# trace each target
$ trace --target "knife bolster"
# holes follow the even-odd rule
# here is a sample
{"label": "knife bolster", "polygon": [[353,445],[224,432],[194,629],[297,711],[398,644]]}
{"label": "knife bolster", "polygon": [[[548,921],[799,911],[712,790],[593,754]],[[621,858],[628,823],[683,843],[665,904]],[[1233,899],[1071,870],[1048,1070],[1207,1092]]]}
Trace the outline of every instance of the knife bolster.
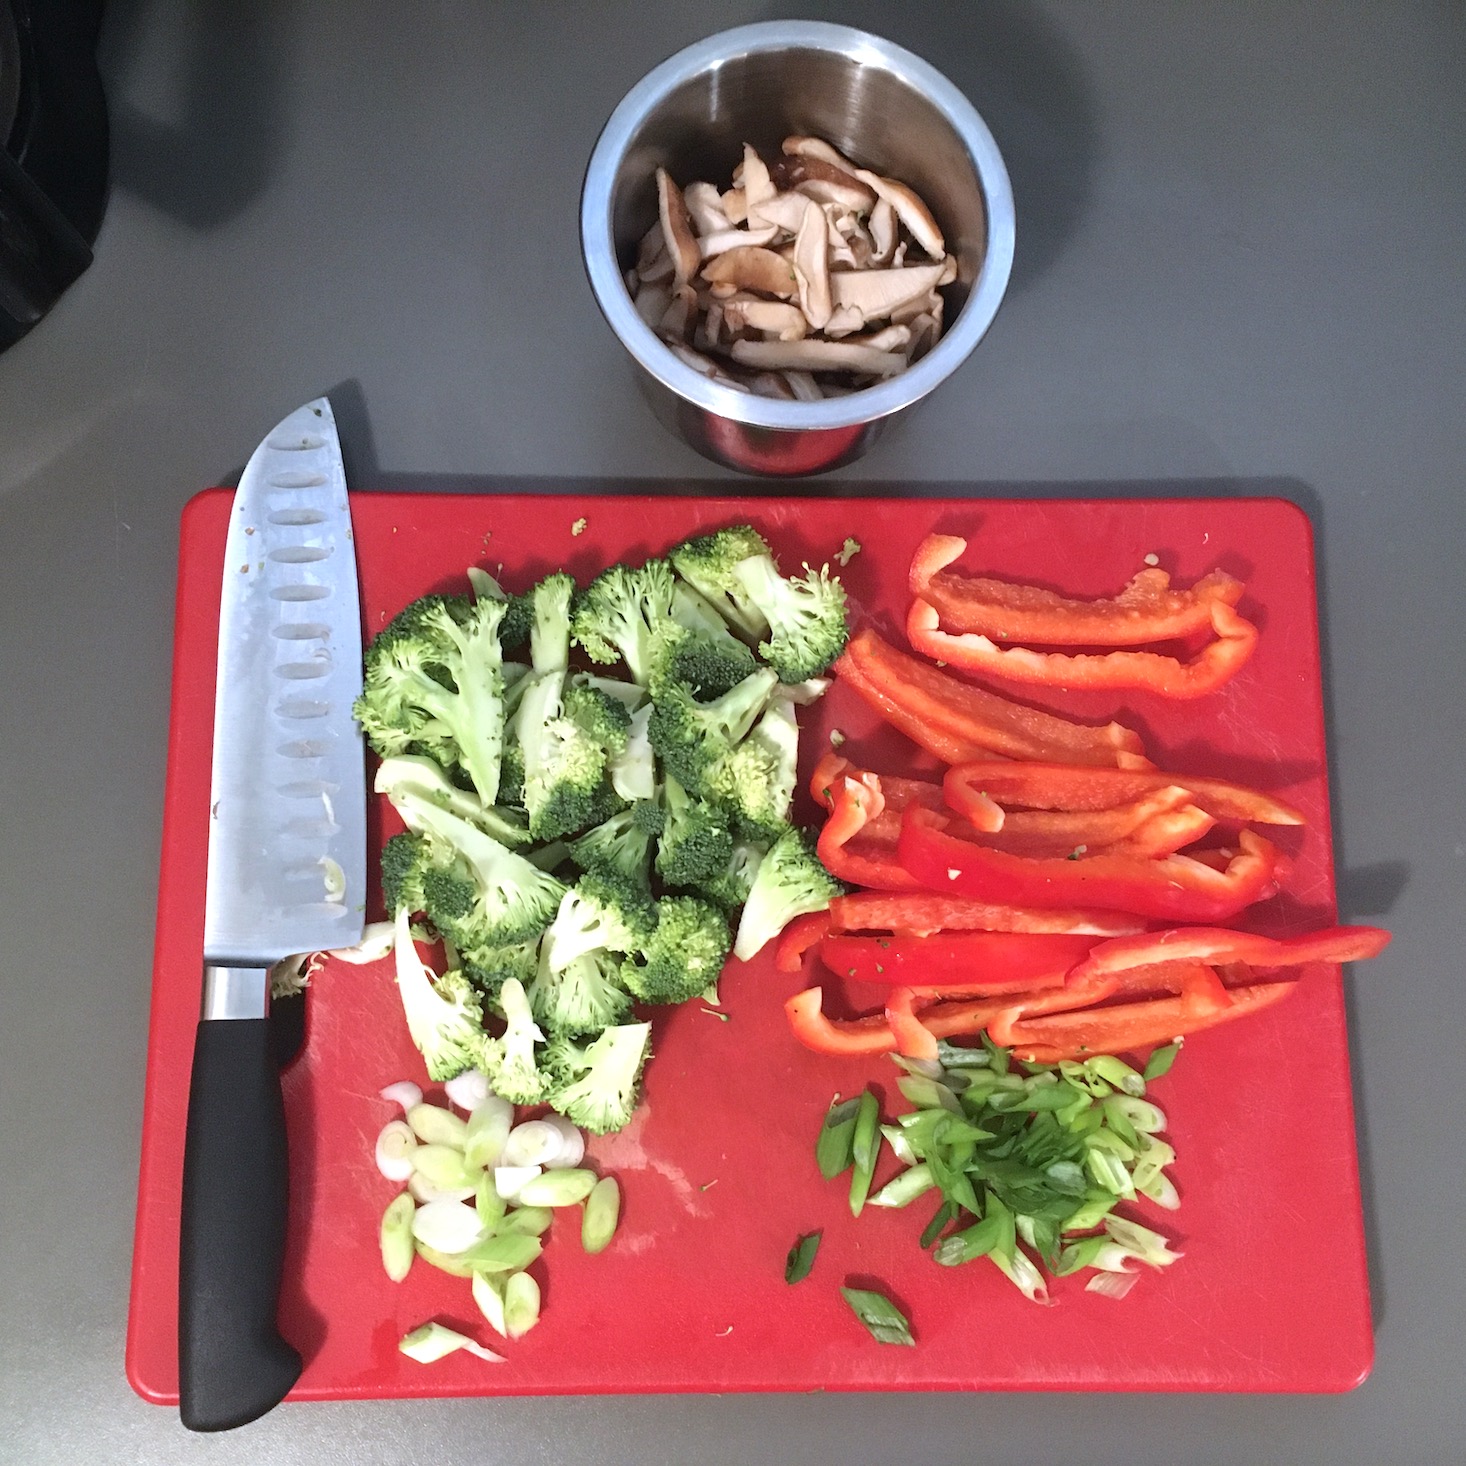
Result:
{"label": "knife bolster", "polygon": [[203,974],[203,999],[201,1016],[205,1021],[259,1019],[267,1016],[269,1008],[270,968],[264,967],[205,964]]}

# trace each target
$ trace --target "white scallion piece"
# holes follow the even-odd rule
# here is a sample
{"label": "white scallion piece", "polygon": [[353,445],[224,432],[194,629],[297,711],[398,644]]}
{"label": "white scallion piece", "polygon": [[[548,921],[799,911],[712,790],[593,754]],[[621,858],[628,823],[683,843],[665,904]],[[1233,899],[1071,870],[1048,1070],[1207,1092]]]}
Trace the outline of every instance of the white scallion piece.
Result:
{"label": "white scallion piece", "polygon": [[454,1147],[440,1144],[418,1145],[412,1155],[413,1169],[440,1193],[467,1191],[471,1196],[476,1189],[477,1175],[465,1164],[463,1153]]}
{"label": "white scallion piece", "polygon": [[475,1210],[456,1201],[436,1200],[419,1207],[413,1216],[412,1231],[414,1238],[432,1249],[450,1256],[466,1251],[485,1236],[485,1229]]}
{"label": "white scallion piece", "polygon": [[415,1256],[415,1247],[412,1232],[412,1223],[415,1212],[415,1205],[410,1193],[402,1192],[390,1203],[383,1216],[380,1226],[380,1248],[384,1269],[392,1282],[400,1282],[407,1276]]}
{"label": "white scallion piece", "polygon": [[517,1200],[525,1184],[542,1174],[542,1167],[537,1165],[511,1166],[495,1166],[493,1173],[495,1188],[501,1198],[510,1203]]}
{"label": "white scallion piece", "polygon": [[585,1140],[583,1132],[569,1120],[559,1115],[546,1115],[544,1122],[555,1127],[561,1134],[561,1148],[555,1159],[544,1162],[546,1169],[574,1168],[579,1166],[584,1157],[585,1149]]}
{"label": "white scallion piece", "polygon": [[506,1167],[534,1166],[541,1167],[551,1166],[560,1155],[564,1145],[564,1136],[558,1127],[545,1120],[530,1120],[515,1126],[508,1134],[499,1163]]}
{"label": "white scallion piece", "polygon": [[471,1199],[475,1194],[474,1187],[456,1188],[445,1190],[434,1186],[430,1180],[420,1172],[415,1170],[407,1180],[407,1186],[414,1199],[423,1204],[435,1201],[454,1201],[459,1202]]}
{"label": "white scallion piece", "polygon": [[375,1160],[378,1170],[386,1179],[398,1182],[407,1182],[414,1172],[413,1153],[417,1148],[417,1140],[412,1130],[404,1120],[395,1120],[388,1123],[379,1134],[375,1144]]}
{"label": "white scallion piece", "polygon": [[444,1091],[451,1104],[466,1112],[473,1112],[491,1093],[488,1077],[478,1070],[467,1070],[444,1083]]}
{"label": "white scallion piece", "polygon": [[517,1200],[522,1207],[547,1207],[552,1208],[576,1205],[588,1197],[598,1179],[592,1170],[575,1168],[548,1171],[528,1179],[518,1189]]}
{"label": "white scallion piece", "polygon": [[508,1135],[513,1125],[514,1106],[507,1101],[491,1093],[475,1106],[466,1123],[464,1144],[465,1160],[474,1169],[491,1169],[499,1165]]}
{"label": "white scallion piece", "polygon": [[1100,1272],[1086,1282],[1086,1291],[1095,1293],[1117,1300],[1124,1298],[1135,1285],[1139,1278],[1139,1274],[1134,1272],[1113,1273],[1109,1272]]}
{"label": "white scallion piece", "polygon": [[422,1103],[423,1097],[421,1087],[410,1081],[399,1081],[383,1088],[380,1092],[380,1098],[399,1105],[405,1115],[416,1106]]}
{"label": "white scallion piece", "polygon": [[505,1362],[504,1357],[495,1353],[468,1337],[439,1323],[431,1322],[409,1332],[399,1343],[400,1352],[421,1363],[430,1363],[463,1349],[488,1362],[499,1363]]}
{"label": "white scallion piece", "polygon": [[503,1337],[508,1337],[502,1284],[485,1273],[477,1272],[472,1275],[471,1290],[474,1301],[485,1319],[494,1330]]}
{"label": "white scallion piece", "polygon": [[407,1111],[406,1118],[419,1140],[425,1143],[451,1145],[461,1150],[465,1148],[466,1134],[466,1121],[445,1107],[420,1102]]}
{"label": "white scallion piece", "polygon": [[539,1320],[541,1301],[540,1288],[534,1278],[527,1272],[520,1272],[510,1275],[505,1284],[504,1305],[505,1331],[508,1338],[517,1339],[530,1330]]}

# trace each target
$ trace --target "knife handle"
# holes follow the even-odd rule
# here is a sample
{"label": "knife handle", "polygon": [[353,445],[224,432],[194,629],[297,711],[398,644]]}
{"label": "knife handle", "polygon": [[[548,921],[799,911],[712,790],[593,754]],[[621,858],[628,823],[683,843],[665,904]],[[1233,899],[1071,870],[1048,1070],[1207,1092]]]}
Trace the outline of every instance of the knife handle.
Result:
{"label": "knife handle", "polygon": [[279,1335],[276,1317],[286,1235],[288,1172],[283,1100],[267,1017],[206,1017],[199,1024],[193,1061],[185,1146],[180,1243],[179,1341],[180,1416],[189,1430],[216,1431],[243,1425],[272,1409],[299,1378],[301,1355]]}

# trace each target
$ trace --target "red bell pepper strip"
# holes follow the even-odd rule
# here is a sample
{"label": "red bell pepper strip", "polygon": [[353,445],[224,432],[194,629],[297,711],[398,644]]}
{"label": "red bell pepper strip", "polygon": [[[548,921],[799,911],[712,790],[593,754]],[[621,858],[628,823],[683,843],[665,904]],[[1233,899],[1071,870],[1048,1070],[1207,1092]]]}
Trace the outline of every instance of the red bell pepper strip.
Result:
{"label": "red bell pepper strip", "polygon": [[916,995],[910,987],[894,987],[886,995],[884,1014],[888,1027],[895,1041],[896,1051],[907,1058],[937,1060],[939,1053],[937,1037],[922,1023],[915,1010]]}
{"label": "red bell pepper strip", "polygon": [[914,806],[906,812],[898,853],[902,867],[927,890],[945,887],[954,894],[1016,905],[1090,905],[1161,919],[1222,922],[1277,890],[1280,855],[1272,845],[1246,829],[1240,833],[1241,850],[1222,872],[1178,854],[1155,859],[1105,853],[1062,859],[1015,856],[954,837],[942,828],[942,815]]}
{"label": "red bell pepper strip", "polygon": [[867,626],[853,636],[835,669],[843,676],[852,671],[920,724],[936,727],[952,737],[1009,758],[1062,761],[1105,766],[1148,766],[1141,740],[1134,731],[1114,722],[1098,727],[1075,723],[1049,712],[1022,705],[952,675],[893,646]]}
{"label": "red bell pepper strip", "polygon": [[891,986],[913,986],[925,990],[956,989],[975,997],[1062,986],[1067,973],[1087,955],[1098,939],[1091,935],[982,932],[945,932],[925,937],[827,934],[819,942],[819,959],[831,973],[854,981]]}
{"label": "red bell pepper strip", "polygon": [[843,655],[834,665],[841,682],[855,692],[888,723],[945,764],[953,764],[993,756],[986,746],[958,736],[912,712],[874,681],[847,655]]}
{"label": "red bell pepper strip", "polygon": [[901,893],[862,891],[834,898],[829,909],[831,932],[886,932],[919,937],[942,931],[984,931],[1120,935],[1141,930],[1142,922],[1115,912],[1017,907],[925,892]]}
{"label": "red bell pepper strip", "polygon": [[852,777],[868,783],[872,778],[878,781],[885,809],[899,813],[912,803],[920,803],[932,808],[944,808],[944,791],[940,780],[922,780],[901,776],[875,773],[857,766],[840,754],[830,751],[822,755],[811,774],[810,791],[815,802],[828,810],[833,808],[835,786],[841,777]]}
{"label": "red bell pepper strip", "polygon": [[819,1053],[837,1055],[873,1055],[892,1051],[897,1044],[884,1014],[851,1021],[832,1020],[822,1013],[822,988],[814,987],[795,994],[786,1001],[785,1010],[795,1037],[807,1047]]}
{"label": "red bell pepper strip", "polygon": [[1391,933],[1373,926],[1338,926],[1294,937],[1276,938],[1222,928],[1185,927],[1123,937],[1097,944],[1071,974],[1076,982],[1100,975],[1119,974],[1164,963],[1199,962],[1213,967],[1240,962],[1255,968],[1277,969],[1317,962],[1338,963],[1364,960],[1379,954],[1391,939]]}
{"label": "red bell pepper strip", "polygon": [[833,788],[833,807],[817,839],[817,855],[831,875],[850,884],[885,890],[916,890],[921,888],[921,882],[906,870],[889,847],[869,846],[864,852],[850,849],[850,843],[871,819],[880,814],[884,804],[878,781],[844,776]]}
{"label": "red bell pepper strip", "polygon": [[800,915],[785,926],[779,937],[775,953],[775,969],[782,973],[795,973],[803,971],[805,953],[819,943],[829,930],[831,917],[827,910]]}
{"label": "red bell pepper strip", "polygon": [[941,631],[936,607],[917,598],[907,615],[907,636],[913,648],[924,655],[962,669],[1021,683],[1064,689],[1141,689],[1175,700],[1195,699],[1213,692],[1230,680],[1250,658],[1258,641],[1258,629],[1220,599],[1207,605],[1214,636],[1189,662],[1155,652],[1126,649],[1097,654],[1042,652],[1019,646],[999,646],[987,637],[973,632],[951,633]]}
{"label": "red bell pepper strip", "polygon": [[1007,1034],[1018,1059],[1045,1063],[1103,1053],[1118,1054],[1143,1050],[1259,1011],[1287,997],[1297,983],[1281,982],[1230,989],[1228,1006],[1204,1015],[1188,1011],[1186,998],[1166,998],[1025,1018],[1013,1024]]}
{"label": "red bell pepper strip", "polygon": [[1260,791],[1221,780],[1158,770],[1129,770],[989,760],[954,766],[944,776],[944,790],[949,807],[962,813],[972,790],[1010,810],[1013,806],[1066,811],[1111,809],[1170,786],[1186,789],[1191,802],[1218,820],[1302,826],[1305,817],[1296,809]]}
{"label": "red bell pepper strip", "polygon": [[1245,588],[1243,583],[1216,569],[1188,589],[1172,590],[1168,573],[1159,569],[1142,569],[1115,598],[1073,599],[1036,586],[967,575],[946,568],[968,547],[965,539],[931,535],[916,551],[910,575],[910,591],[937,608],[943,625],[954,631],[980,633],[998,640],[1054,646],[1130,646],[1185,637],[1210,626],[1210,604],[1218,600],[1235,607]]}
{"label": "red bell pepper strip", "polygon": [[1163,857],[1180,851],[1208,832],[1216,823],[1214,818],[1194,804],[1187,804],[1177,809],[1158,814],[1148,820],[1130,836],[1107,848],[1113,853],[1144,857]]}

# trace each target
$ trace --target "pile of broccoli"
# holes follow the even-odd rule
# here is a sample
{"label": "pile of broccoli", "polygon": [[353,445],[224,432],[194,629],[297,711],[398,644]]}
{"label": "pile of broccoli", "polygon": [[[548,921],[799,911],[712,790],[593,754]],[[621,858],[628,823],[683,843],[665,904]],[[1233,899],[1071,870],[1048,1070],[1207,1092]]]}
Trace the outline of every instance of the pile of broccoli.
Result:
{"label": "pile of broccoli", "polygon": [[[783,576],[768,545],[752,527],[736,526],[684,541],[663,558],[612,566],[582,588],[560,571],[514,596],[481,570],[470,571],[472,595],[429,595],[409,605],[371,641],[356,716],[381,761],[376,780],[406,827],[384,845],[380,869],[386,907],[396,926],[396,974],[410,1032],[434,1081],[479,1067],[501,1096],[517,1104],[546,1104],[600,1134],[626,1125],[636,1104],[651,1033],[635,1006],[675,1004],[709,994],[730,951],[747,960],[797,915],[824,908],[839,889],[790,817],[798,753],[796,705],[814,700],[848,636],[844,591],[826,568]],[[441,940],[448,970],[436,977],[418,952],[417,939]]]}

